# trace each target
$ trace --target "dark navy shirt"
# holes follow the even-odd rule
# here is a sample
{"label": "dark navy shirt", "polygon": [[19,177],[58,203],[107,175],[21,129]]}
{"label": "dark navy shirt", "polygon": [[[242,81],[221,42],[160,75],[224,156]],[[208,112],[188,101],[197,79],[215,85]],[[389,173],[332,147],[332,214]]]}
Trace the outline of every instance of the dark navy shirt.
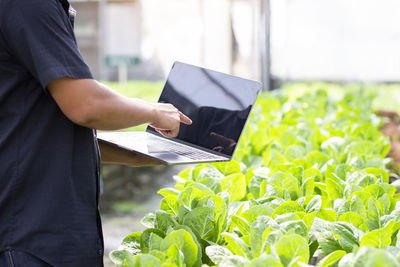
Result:
{"label": "dark navy shirt", "polygon": [[30,253],[54,266],[83,267],[102,266],[103,247],[100,220],[98,210],[98,149],[93,130],[74,124],[64,115],[46,89],[48,83],[60,77],[85,78],[92,78],[91,72],[82,58],[77,46],[70,17],[59,0],[0,0],[0,252],[9,249],[21,250]]}

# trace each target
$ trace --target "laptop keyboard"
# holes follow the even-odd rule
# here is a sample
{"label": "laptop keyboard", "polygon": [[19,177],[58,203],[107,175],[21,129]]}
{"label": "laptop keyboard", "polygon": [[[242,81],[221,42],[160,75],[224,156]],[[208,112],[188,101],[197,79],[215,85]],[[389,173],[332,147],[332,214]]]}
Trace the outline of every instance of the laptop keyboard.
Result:
{"label": "laptop keyboard", "polygon": [[158,140],[158,138],[149,138],[148,142],[149,148],[152,152],[164,152],[166,151],[175,153],[184,156],[193,160],[197,160],[218,159],[224,159],[224,158],[192,147],[180,144],[180,143],[161,140]]}

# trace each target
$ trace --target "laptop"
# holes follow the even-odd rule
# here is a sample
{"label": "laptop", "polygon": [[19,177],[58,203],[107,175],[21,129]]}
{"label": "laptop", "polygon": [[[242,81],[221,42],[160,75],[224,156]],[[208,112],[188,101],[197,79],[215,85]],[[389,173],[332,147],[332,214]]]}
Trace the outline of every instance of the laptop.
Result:
{"label": "laptop", "polygon": [[98,140],[112,145],[144,155],[168,165],[228,161],[232,158],[252,108],[261,89],[261,84],[254,81],[196,66],[180,62],[174,62],[158,101],[162,103],[171,103],[194,122],[190,125],[181,124],[179,133],[176,138],[166,138],[148,126],[145,132],[99,132],[97,136]]}

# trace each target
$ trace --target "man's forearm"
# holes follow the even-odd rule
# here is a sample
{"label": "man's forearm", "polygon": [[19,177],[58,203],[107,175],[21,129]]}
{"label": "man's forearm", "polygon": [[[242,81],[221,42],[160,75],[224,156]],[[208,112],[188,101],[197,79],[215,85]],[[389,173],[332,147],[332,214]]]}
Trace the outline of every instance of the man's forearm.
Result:
{"label": "man's forearm", "polygon": [[125,97],[113,91],[106,86],[100,83],[97,83],[100,89],[94,90],[95,94],[93,98],[89,100],[90,106],[88,106],[87,115],[84,121],[78,123],[85,127],[105,130],[113,130],[125,128],[147,123],[152,123],[156,115],[156,110],[152,104],[139,99]]}
{"label": "man's forearm", "polygon": [[54,86],[49,88],[53,96],[67,117],[68,117],[74,122],[84,127],[106,130],[112,130],[125,128],[145,123],[150,123],[155,116],[155,110],[153,105],[138,99],[128,98],[121,95],[102,84],[90,79],[81,79],[77,80],[65,78],[68,81],[60,82]]}
{"label": "man's forearm", "polygon": [[92,79],[74,79],[65,77],[52,81],[48,86],[48,90],[64,114],[74,123],[90,128],[105,130],[113,130],[126,128],[141,124],[148,123],[159,132],[167,137],[174,137],[178,135],[180,123],[191,124],[191,120],[183,114],[171,104],[151,103],[139,99],[129,98],[121,95],[102,84]]}

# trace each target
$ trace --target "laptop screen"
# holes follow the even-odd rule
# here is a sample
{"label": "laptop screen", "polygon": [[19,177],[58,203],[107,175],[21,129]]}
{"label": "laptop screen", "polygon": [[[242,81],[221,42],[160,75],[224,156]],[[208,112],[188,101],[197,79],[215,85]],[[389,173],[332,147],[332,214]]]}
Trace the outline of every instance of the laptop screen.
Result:
{"label": "laptop screen", "polygon": [[[257,82],[179,62],[175,62],[170,72],[159,100],[159,102],[166,103],[171,103],[186,115],[193,121],[192,125],[187,125],[181,124],[180,130],[177,139],[230,156],[232,156],[244,127],[251,109],[261,88],[261,84]],[[150,126],[147,131],[154,131]]]}

